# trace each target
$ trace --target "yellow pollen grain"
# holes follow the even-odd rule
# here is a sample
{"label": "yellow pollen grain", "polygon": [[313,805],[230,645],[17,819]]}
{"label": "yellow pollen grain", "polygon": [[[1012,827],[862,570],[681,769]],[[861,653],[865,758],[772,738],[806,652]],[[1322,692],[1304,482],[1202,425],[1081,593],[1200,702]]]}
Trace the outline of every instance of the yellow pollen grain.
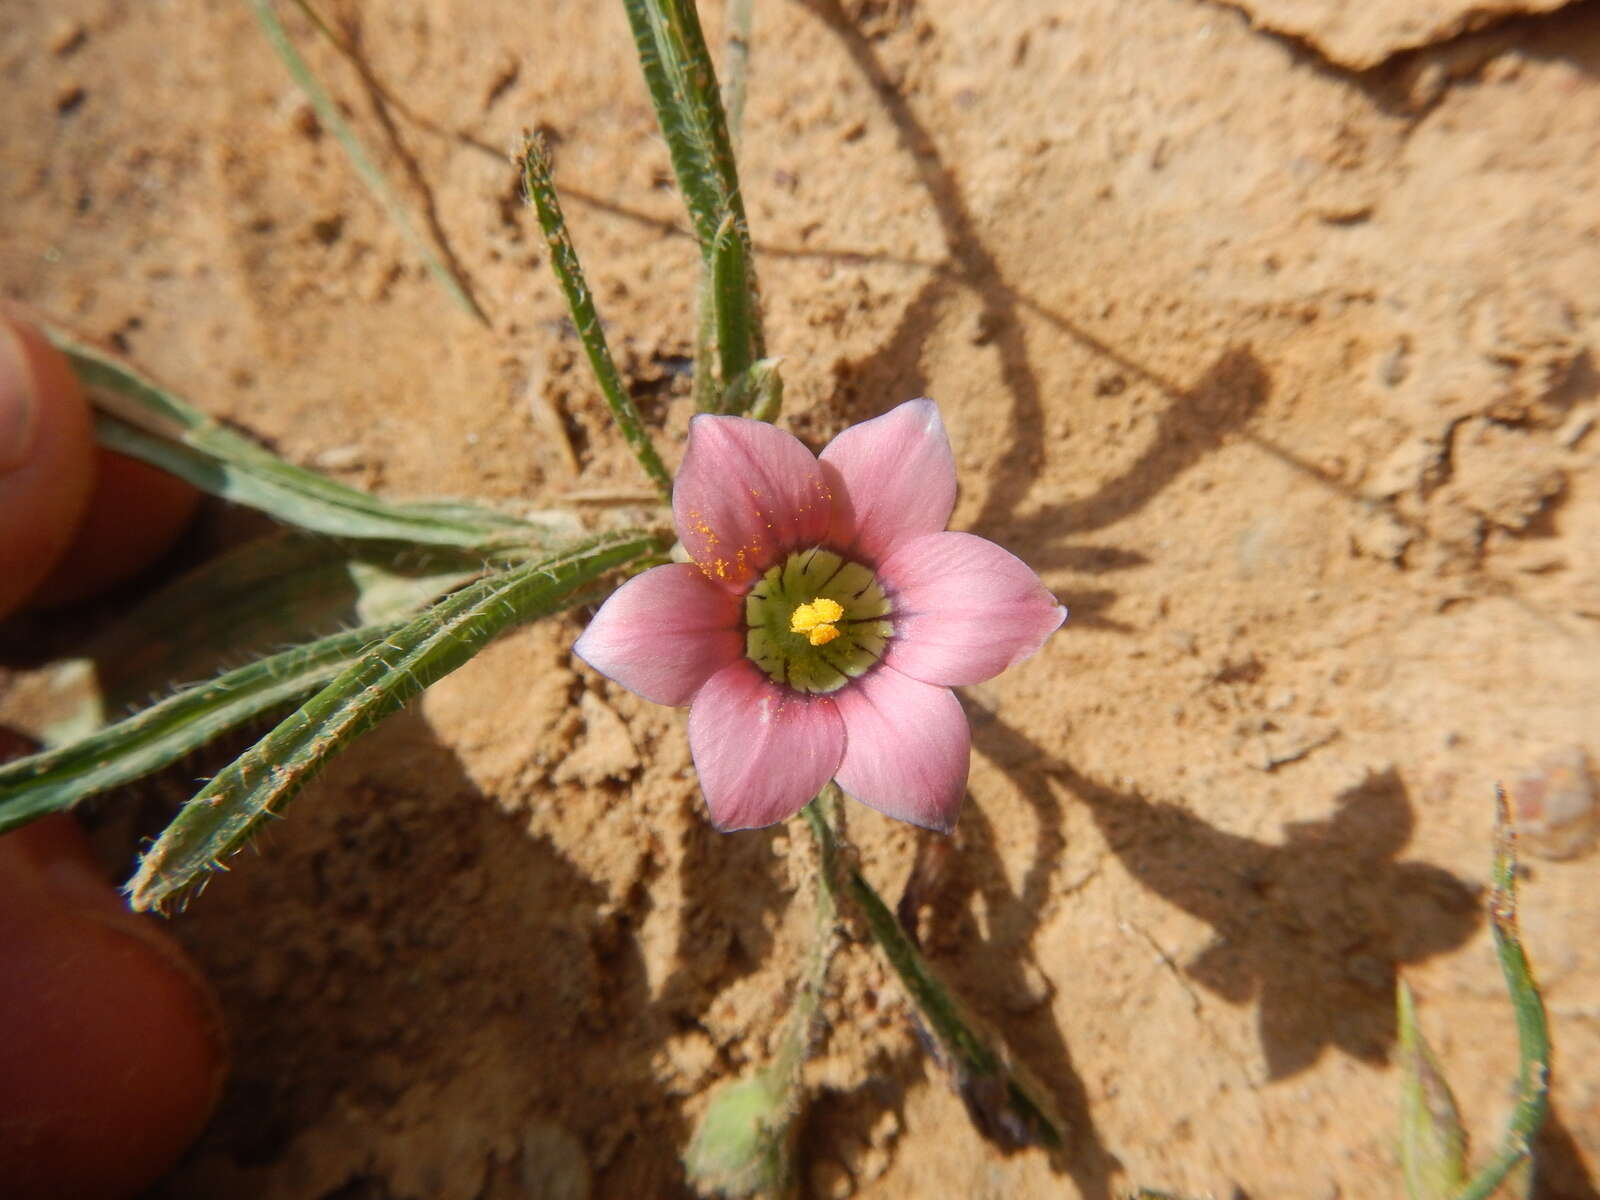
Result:
{"label": "yellow pollen grain", "polygon": [[808,603],[797,606],[791,616],[790,631],[796,633],[804,633],[812,646],[820,646],[832,641],[840,635],[833,623],[841,619],[843,615],[843,607],[836,601],[827,597],[819,597]]}

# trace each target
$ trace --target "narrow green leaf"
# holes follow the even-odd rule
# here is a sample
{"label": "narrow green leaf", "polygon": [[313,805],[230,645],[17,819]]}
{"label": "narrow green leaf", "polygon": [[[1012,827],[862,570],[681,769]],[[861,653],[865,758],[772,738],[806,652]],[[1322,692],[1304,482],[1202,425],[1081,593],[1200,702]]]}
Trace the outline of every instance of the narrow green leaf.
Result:
{"label": "narrow green leaf", "polygon": [[1419,1029],[1414,996],[1403,979],[1397,986],[1399,1061],[1402,1079],[1400,1153],[1408,1200],[1451,1200],[1466,1181],[1467,1138],[1461,1124],[1456,1101],[1434,1053]]}
{"label": "narrow green leaf", "polygon": [[53,663],[23,684],[27,731],[52,749],[83,737],[170,692],[175,685],[205,680],[249,660],[341,630],[408,617],[439,596],[485,573],[481,556],[464,550],[372,541],[342,541],[280,529],[221,554],[150,595],[97,632],[73,657]]}
{"label": "narrow green leaf", "polygon": [[834,829],[840,792],[832,782],[803,812],[820,847],[823,880],[836,880],[835,887],[853,901],[875,941],[921,1015],[923,1025],[972,1116],[991,1135],[1010,1145],[1041,1144],[1055,1148],[1063,1143],[1063,1125],[1045,1091],[1020,1064],[1010,1060],[999,1037],[985,1027],[942,982],[901,927],[894,914],[858,870],[845,864]]}
{"label": "narrow green leaf", "polygon": [[621,531],[495,574],[450,596],[376,645],[212,780],[188,802],[142,860],[127,888],[134,909],[157,909],[198,882],[249,839],[268,818],[279,815],[290,800],[342,748],[440,678],[464,664],[505,629],[570,605],[579,589],[615,567],[662,547],[658,535]]}
{"label": "narrow green leaf", "polygon": [[92,795],[121,786],[163,768],[237,726],[309,694],[341,672],[372,643],[395,632],[399,621],[347,631],[264,658],[203,684],[195,685],[76,742],[0,766],[0,835],[48,813],[64,810]]}
{"label": "narrow green leaf", "polygon": [[522,521],[483,509],[437,504],[392,504],[282,460],[125,366],[52,330],[51,339],[68,355],[97,406],[96,435],[106,447],[137,457],[190,482],[202,491],[260,510],[285,523],[334,536],[384,539],[477,548],[537,540],[537,530]]}
{"label": "narrow green leaf", "polygon": [[1515,1105],[1499,1151],[1459,1195],[1461,1200],[1485,1200],[1510,1179],[1514,1181],[1532,1155],[1533,1141],[1547,1116],[1551,1049],[1546,1012],[1522,944],[1517,918],[1516,872],[1517,868],[1515,833],[1504,788],[1497,785],[1495,847],[1489,912],[1502,972],[1510,995],[1519,1038],[1519,1066]]}
{"label": "narrow green leaf", "polygon": [[755,328],[757,317],[752,308],[754,297],[750,285],[748,247],[731,214],[723,220],[714,239],[710,270],[712,281],[711,294],[715,311],[720,377],[726,390],[743,379],[755,360]]}
{"label": "narrow green leaf", "polygon": [[[459,307],[486,326],[490,321],[461,279],[449,268],[435,247],[418,233],[401,202],[313,72],[299,54],[269,0],[248,0],[269,42],[310,103],[322,125],[331,130],[367,188],[420,257],[430,273]],[[300,5],[331,40],[333,36],[321,19],[304,4]]]}
{"label": "narrow green leaf", "polygon": [[555,191],[548,152],[540,137],[525,138],[522,167],[526,200],[535,207],[551,253],[551,264],[566,298],[575,325],[599,385],[616,422],[643,469],[651,477],[666,502],[671,503],[672,479],[662,462],[615,365]]}

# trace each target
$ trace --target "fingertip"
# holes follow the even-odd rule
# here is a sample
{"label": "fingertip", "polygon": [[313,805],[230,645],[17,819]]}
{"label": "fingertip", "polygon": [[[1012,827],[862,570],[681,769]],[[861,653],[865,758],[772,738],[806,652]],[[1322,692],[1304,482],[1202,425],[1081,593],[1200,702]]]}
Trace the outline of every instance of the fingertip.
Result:
{"label": "fingertip", "polygon": [[66,818],[49,818],[0,840],[0,1027],[8,1031],[0,1043],[0,1172],[10,1196],[106,1198],[134,1195],[169,1169],[203,1125],[218,1097],[226,1059],[219,1008],[208,986],[170,937],[151,919],[133,915],[97,870],[80,831]]}
{"label": "fingertip", "polygon": [[84,516],[76,528],[66,552],[29,597],[29,607],[75,603],[132,578],[171,548],[193,517],[201,495],[187,483],[144,462],[98,447],[95,452],[94,480]]}
{"label": "fingertip", "polygon": [[15,609],[61,560],[85,511],[93,483],[94,447],[88,403],[66,359],[35,329],[0,312],[0,616]]}

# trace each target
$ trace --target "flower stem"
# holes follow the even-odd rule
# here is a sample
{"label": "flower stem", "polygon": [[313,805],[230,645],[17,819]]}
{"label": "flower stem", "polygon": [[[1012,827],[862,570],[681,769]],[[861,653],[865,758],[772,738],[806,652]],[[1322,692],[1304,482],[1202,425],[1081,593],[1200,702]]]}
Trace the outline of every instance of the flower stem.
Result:
{"label": "flower stem", "polygon": [[1053,1147],[1062,1143],[1062,1125],[1040,1085],[1028,1078],[997,1049],[998,1039],[987,1033],[932,970],[884,900],[849,861],[849,848],[840,831],[840,792],[831,782],[803,812],[820,849],[823,882],[833,891],[835,901],[846,895],[924,1020],[927,1031],[974,1117],[1019,1145],[1036,1141]]}
{"label": "flower stem", "polygon": [[730,1197],[795,1195],[797,1185],[794,1150],[804,1092],[802,1069],[812,1050],[814,1031],[830,965],[839,944],[834,888],[820,863],[808,882],[813,896],[814,928],[810,954],[782,1029],[774,1060],[718,1090],[697,1129],[683,1160],[691,1180],[699,1191]]}

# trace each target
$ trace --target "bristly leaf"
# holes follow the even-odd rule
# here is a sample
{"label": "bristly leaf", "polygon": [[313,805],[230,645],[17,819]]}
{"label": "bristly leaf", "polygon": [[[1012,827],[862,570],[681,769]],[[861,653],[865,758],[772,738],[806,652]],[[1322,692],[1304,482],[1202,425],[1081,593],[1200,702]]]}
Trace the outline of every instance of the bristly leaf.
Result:
{"label": "bristly leaf", "polygon": [[658,535],[624,532],[600,536],[583,544],[498,573],[452,595],[377,644],[193,796],[143,858],[127,889],[134,909],[157,909],[200,881],[254,835],[265,820],[278,815],[298,791],[340,750],[437,680],[465,663],[504,630],[568,606],[579,590],[605,572],[662,547]]}
{"label": "bristly leaf", "polygon": [[1495,849],[1489,910],[1496,947],[1515,1016],[1519,1041],[1519,1066],[1515,1105],[1498,1153],[1459,1194],[1459,1200],[1485,1200],[1510,1179],[1514,1181],[1518,1173],[1527,1171],[1534,1139],[1547,1116],[1551,1049],[1546,1012],[1521,941],[1517,918],[1516,874],[1517,870],[1515,833],[1504,789],[1497,785]]}
{"label": "bristly leaf", "polygon": [[1467,1140],[1454,1097],[1434,1053],[1418,1027],[1415,999],[1408,985],[1402,979],[1397,986],[1399,1064],[1402,1075],[1401,1130],[1400,1147],[1403,1174],[1408,1200],[1451,1200],[1466,1181]]}
{"label": "bristly leaf", "polygon": [[[722,168],[733,160],[713,70],[701,35],[699,60],[692,58],[687,25],[680,0],[624,0],[644,77],[704,259],[709,260],[711,245],[723,217],[733,211],[743,220],[742,206],[732,207],[738,195],[736,175],[730,187]],[[722,140],[729,145],[725,157],[717,150],[714,124],[722,129]],[[696,32],[700,30],[691,0],[686,4]]]}
{"label": "bristly leaf", "polygon": [[392,504],[288,463],[198,411],[130,368],[51,330],[52,341],[67,354],[97,407],[96,434],[102,445],[143,460],[183,479],[204,492],[257,509],[287,524],[334,536],[383,539],[486,549],[541,540],[537,528],[501,514],[462,505]]}
{"label": "bristly leaf", "polygon": [[[446,264],[436,248],[417,232],[398,197],[341,114],[338,107],[299,54],[269,0],[249,0],[256,17],[273,48],[307,98],[322,125],[332,131],[363,182],[405,238],[422,258],[428,270],[459,307],[486,326],[489,319],[463,282]],[[300,5],[331,40],[331,32],[309,6]]]}
{"label": "bristly leaf", "polygon": [[209,682],[193,686],[77,742],[0,766],[0,835],[51,812],[62,811],[95,794],[129,783],[167,766],[241,724],[300,699],[335,677],[376,641],[393,634],[401,625],[400,621],[343,632],[251,663]]}
{"label": "bristly leaf", "polygon": [[671,503],[672,481],[624,385],[608,345],[554,187],[549,156],[541,137],[526,137],[523,150],[522,169],[525,197],[535,208],[551,254],[551,264],[565,296],[578,333],[599,386],[626,441],[667,502]]}
{"label": "bristly leaf", "polygon": [[683,95],[701,132],[700,140],[706,147],[721,199],[716,224],[720,225],[723,217],[732,216],[743,237],[748,238],[747,223],[731,136],[714,65],[700,23],[695,0],[645,0],[659,16],[665,44],[677,65],[674,73],[682,81]]}
{"label": "bristly leaf", "polygon": [[696,296],[696,323],[693,360],[693,395],[697,412],[723,412],[724,393],[715,364],[714,352],[717,339],[717,308],[713,294],[714,281],[712,271],[704,268],[700,274]]}

